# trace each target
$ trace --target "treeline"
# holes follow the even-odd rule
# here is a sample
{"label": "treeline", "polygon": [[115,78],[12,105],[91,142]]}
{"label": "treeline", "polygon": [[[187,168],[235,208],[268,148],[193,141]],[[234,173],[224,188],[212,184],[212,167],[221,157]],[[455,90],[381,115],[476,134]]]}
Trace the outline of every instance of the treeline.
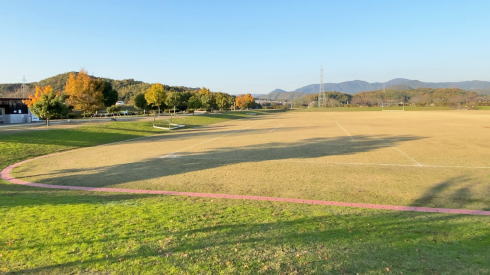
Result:
{"label": "treeline", "polygon": [[209,111],[218,110],[222,111],[232,109],[245,109],[253,107],[254,103],[254,98],[249,94],[235,96],[220,92],[213,92],[206,88],[201,88],[197,90],[188,91],[186,90],[181,91],[175,90],[167,90],[164,85],[158,83],[152,85],[145,91],[136,95],[134,99],[134,106],[142,110],[147,110],[153,108],[157,108],[159,113],[161,109],[167,109],[175,111],[185,111],[204,110]]}
{"label": "treeline", "polygon": [[[22,83],[4,84],[0,84],[0,96],[5,97],[19,97],[23,98],[34,94],[36,86],[51,86],[56,91],[61,91],[64,89],[66,82],[71,74],[77,75],[79,72],[70,72],[61,74],[36,82],[21,84]],[[114,80],[116,79],[103,78],[92,76],[92,78],[101,80],[102,81],[110,83],[114,90],[118,91],[119,100],[126,102],[132,102],[137,94],[142,93],[148,89],[152,85],[150,84],[132,79]],[[165,85],[166,90],[173,91],[196,90],[195,88],[175,86],[169,86]]]}
{"label": "treeline", "polygon": [[401,106],[405,105],[416,106],[445,106],[457,108],[474,108],[480,105],[490,105],[490,96],[480,95],[475,92],[452,88],[419,88],[417,89],[410,89],[402,90],[392,89],[364,92],[353,95],[339,92],[324,92],[320,98],[320,103],[318,100],[318,94],[309,94],[295,100],[294,105],[309,106],[336,107],[343,106],[365,106],[369,107],[376,106]]}
{"label": "treeline", "polygon": [[[78,73],[69,73],[63,86],[59,84],[55,88],[50,85],[35,87],[35,93],[29,96],[24,102],[34,114],[43,119],[49,124],[49,119],[65,117],[71,112],[79,113],[84,116],[90,116],[102,112],[111,114],[119,112],[122,104],[115,105],[120,97],[118,92],[108,80],[89,76],[84,70]],[[187,90],[183,87],[172,87],[157,83],[152,85],[145,85],[145,89],[134,96],[129,105],[125,105],[126,108],[130,107],[144,112],[157,109],[159,115],[162,110],[170,109],[175,112],[179,111],[210,110],[246,109],[256,106],[253,96],[249,94],[234,96],[220,92],[213,92],[206,88]]]}

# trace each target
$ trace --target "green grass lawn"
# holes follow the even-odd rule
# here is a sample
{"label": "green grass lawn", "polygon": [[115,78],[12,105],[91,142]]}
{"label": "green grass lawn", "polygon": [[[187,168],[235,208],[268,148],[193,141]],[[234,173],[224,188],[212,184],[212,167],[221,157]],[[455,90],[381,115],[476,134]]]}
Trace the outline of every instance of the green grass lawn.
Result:
{"label": "green grass lawn", "polygon": [[[159,196],[80,192],[32,188],[0,182],[0,272],[69,273],[107,272],[112,273],[269,273],[273,272],[294,273],[432,273],[483,274],[490,273],[490,244],[490,217],[400,212],[262,202]],[[52,152],[152,135],[163,132],[151,127],[151,121],[139,122],[117,122],[85,126],[71,129],[36,130],[0,134],[0,168],[23,159]],[[193,127],[248,116],[244,113],[187,117],[177,122]]]}

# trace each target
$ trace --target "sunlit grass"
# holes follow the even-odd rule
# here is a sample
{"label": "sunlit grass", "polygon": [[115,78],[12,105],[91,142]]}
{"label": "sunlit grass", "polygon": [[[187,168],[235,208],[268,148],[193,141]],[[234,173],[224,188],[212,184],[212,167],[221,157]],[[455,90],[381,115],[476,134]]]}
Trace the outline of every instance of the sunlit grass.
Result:
{"label": "sunlit grass", "polygon": [[[254,202],[174,197],[81,192],[42,189],[13,185],[0,181],[0,272],[71,273],[273,273],[427,273],[482,274],[490,272],[490,238],[488,217],[379,211],[371,210],[261,202]],[[120,122],[67,129],[21,132],[0,135],[0,167],[31,157],[57,151],[94,145],[162,133],[151,128],[151,122]],[[186,125],[202,125],[223,120],[207,117],[186,118]]]}

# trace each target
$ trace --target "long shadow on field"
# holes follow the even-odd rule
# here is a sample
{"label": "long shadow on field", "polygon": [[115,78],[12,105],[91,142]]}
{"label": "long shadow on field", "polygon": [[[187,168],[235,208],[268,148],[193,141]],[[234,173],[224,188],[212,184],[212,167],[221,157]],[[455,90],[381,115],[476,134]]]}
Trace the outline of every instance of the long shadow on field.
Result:
{"label": "long shadow on field", "polygon": [[354,136],[352,137],[318,138],[307,139],[299,142],[287,143],[281,143],[277,142],[240,147],[227,147],[198,153],[188,152],[180,152],[176,155],[166,155],[142,161],[111,166],[101,167],[94,169],[72,169],[58,171],[69,174],[54,176],[38,182],[44,183],[67,185],[106,186],[141,180],[145,180],[214,168],[229,165],[248,162],[258,163],[262,161],[292,159],[303,160],[327,156],[352,154],[370,151],[380,148],[394,146],[399,143],[421,138],[413,136]]}
{"label": "long shadow on field", "polygon": [[[282,132],[295,131],[302,131],[300,130],[315,128],[311,126],[283,127],[277,128],[272,127],[262,128],[227,130],[220,130],[222,126],[209,126],[211,127],[200,127],[194,130],[193,129],[185,130],[181,130],[177,132],[163,135],[158,135],[146,137],[142,142],[158,142],[164,140],[173,140],[177,139],[180,140],[188,138],[192,138],[204,136],[209,136],[214,135],[225,136],[239,134],[253,134],[255,135],[267,133],[273,131]],[[203,131],[203,128],[206,130],[211,130],[209,131]],[[139,140],[134,142],[140,142]],[[228,127],[233,125],[229,125]],[[211,131],[216,130],[218,131]]]}
{"label": "long shadow on field", "polygon": [[[449,201],[451,204],[450,208],[466,208],[471,203],[489,204],[488,196],[475,196],[471,190],[473,188],[477,185],[481,184],[485,185],[487,183],[476,183],[471,177],[464,175],[461,176],[453,177],[443,181],[435,185],[429,189],[419,198],[412,202],[411,206],[432,206],[436,207],[447,204]],[[487,207],[481,210],[490,210],[490,205]],[[487,189],[487,195],[489,189]]]}
{"label": "long shadow on field", "polygon": [[32,145],[68,146],[71,147],[83,147],[96,145],[104,143],[129,139],[139,137],[145,135],[146,131],[134,131],[130,134],[124,132],[128,130],[119,130],[122,132],[97,132],[92,129],[75,128],[73,129],[52,129],[44,131],[32,131],[21,133],[6,133],[0,136],[0,142],[7,143],[14,143],[12,144],[20,143]]}
{"label": "long shadow on field", "polygon": [[[82,194],[78,191],[72,191],[53,189],[38,188],[11,184],[5,184],[0,182],[0,212],[4,209],[18,207],[29,206],[52,205],[65,205],[88,204],[103,204],[115,202],[149,197],[153,195],[135,194],[96,193],[90,192]],[[32,213],[36,213],[36,210],[32,210]]]}
{"label": "long shadow on field", "polygon": [[[147,263],[148,267],[173,265],[185,274],[198,266],[203,270],[218,272],[224,268],[226,263],[230,263],[239,271],[256,272],[307,273],[381,273],[389,271],[416,273],[450,273],[457,269],[459,273],[479,273],[490,268],[487,258],[490,248],[481,243],[490,241],[490,233],[485,230],[484,220],[469,216],[413,213],[391,213],[370,210],[363,213],[340,214],[334,211],[328,215],[308,217],[311,213],[296,215],[294,219],[284,220],[284,216],[274,217],[274,221],[262,222],[262,218],[249,214],[243,217],[228,218],[226,223],[208,227],[206,221],[222,222],[223,213],[210,213],[208,217],[193,225],[194,229],[187,230],[165,222],[159,227],[152,226],[143,232],[128,235],[113,233],[100,238],[78,239],[73,243],[67,242],[43,244],[42,247],[17,245],[11,249],[23,249],[42,248],[46,251],[71,250],[75,247],[83,247],[79,253],[86,257],[66,262],[16,271],[27,272],[61,272],[91,270],[121,272],[135,264]],[[91,256],[84,251],[93,246],[105,249],[105,257]],[[131,252],[124,252],[128,244],[132,244]]]}
{"label": "long shadow on field", "polygon": [[[46,131],[33,131],[22,133],[6,133],[0,136],[0,142],[9,143],[22,143],[32,145],[49,145],[58,146],[81,147],[93,146],[110,142],[123,141],[145,136],[145,142],[175,139],[180,139],[219,134],[219,135],[242,134],[262,134],[277,128],[248,129],[228,130],[220,130],[223,126],[217,125],[215,126],[201,126],[194,128],[188,128],[174,132],[162,132],[137,129],[121,128],[110,126],[99,128],[102,130],[112,130],[115,132],[98,132],[96,128],[84,129],[53,129]],[[280,131],[299,130],[311,127],[281,127]],[[156,135],[148,136],[150,133]],[[231,124],[226,127],[231,127]]]}

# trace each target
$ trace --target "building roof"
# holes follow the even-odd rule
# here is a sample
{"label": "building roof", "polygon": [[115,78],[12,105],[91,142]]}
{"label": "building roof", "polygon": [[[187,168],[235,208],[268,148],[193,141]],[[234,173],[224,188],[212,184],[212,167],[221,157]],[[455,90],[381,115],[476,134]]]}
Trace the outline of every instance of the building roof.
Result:
{"label": "building roof", "polygon": [[12,98],[4,97],[0,97],[0,100],[28,100],[28,98]]}

